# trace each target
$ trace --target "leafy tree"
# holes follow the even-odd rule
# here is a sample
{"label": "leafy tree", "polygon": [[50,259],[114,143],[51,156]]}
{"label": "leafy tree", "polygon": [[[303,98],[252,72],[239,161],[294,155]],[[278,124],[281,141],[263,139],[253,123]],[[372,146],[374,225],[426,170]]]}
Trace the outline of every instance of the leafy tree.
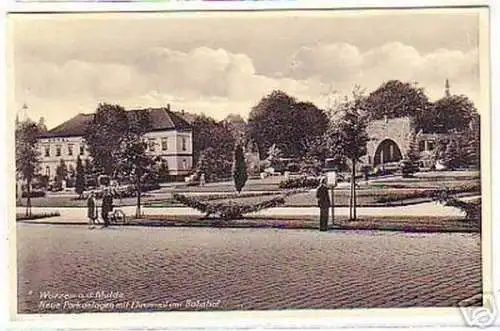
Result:
{"label": "leafy tree", "polygon": [[247,133],[248,137],[255,141],[259,147],[259,151],[263,156],[274,143],[281,150],[286,157],[301,157],[305,155],[306,151],[305,144],[309,138],[322,135],[326,130],[328,123],[328,118],[324,111],[319,109],[310,102],[298,102],[292,97],[281,91],[273,91],[272,93],[262,98],[258,104],[252,108],[249,117],[247,128]]}
{"label": "leafy tree", "polygon": [[144,136],[149,130],[151,126],[151,120],[148,112],[143,111],[139,112],[130,113],[127,119],[127,127],[124,138],[122,139],[118,154],[118,161],[117,168],[121,175],[133,178],[135,186],[137,199],[136,210],[136,217],[139,218],[142,216],[141,207],[142,185],[146,183],[154,171],[155,162],[152,156],[147,154],[148,143]]}
{"label": "leafy tree", "polygon": [[336,113],[338,117],[331,122],[331,127],[327,130],[328,138],[328,143],[333,154],[341,158],[344,157],[349,160],[351,164],[351,194],[350,215],[351,219],[356,219],[356,164],[363,155],[367,154],[367,143],[369,139],[366,129],[366,123],[362,115],[364,105],[362,96],[354,94],[354,98],[350,99],[346,98],[343,102],[339,103]]}
{"label": "leafy tree", "polygon": [[434,102],[431,109],[425,119],[425,125],[422,124],[423,130],[427,132],[448,133],[455,130],[458,131],[463,131],[468,129],[469,125],[475,114],[477,114],[477,110],[472,102],[465,96],[450,95],[452,96],[446,96]]}
{"label": "leafy tree", "polygon": [[165,182],[169,181],[170,177],[170,174],[167,160],[161,159],[159,165],[158,173],[159,175],[159,180],[163,182]]}
{"label": "leafy tree", "polygon": [[235,185],[236,190],[240,193],[246,182],[248,178],[245,159],[243,149],[241,145],[236,145],[234,153],[234,169],[233,174]]}
{"label": "leafy tree", "polygon": [[76,174],[75,191],[79,196],[81,198],[83,193],[85,189],[85,177],[83,165],[80,156],[77,156],[76,167]]}
{"label": "leafy tree", "polygon": [[407,155],[408,160],[415,164],[416,163],[420,160],[420,155],[419,148],[415,132],[413,130],[409,138],[410,143],[409,144]]}
{"label": "leafy tree", "polygon": [[220,157],[230,160],[232,160],[232,154],[234,147],[235,141],[232,130],[232,124],[224,121],[218,122],[213,118],[203,115],[197,115],[192,124],[193,134],[193,162],[197,163],[202,152],[208,148],[213,148],[216,153],[220,153]]}
{"label": "leafy tree", "polygon": [[233,138],[235,141],[239,141],[243,140],[246,130],[246,122],[241,115],[235,114],[230,114],[226,116],[226,118],[222,122],[226,123],[228,128],[231,133]]}
{"label": "leafy tree", "polygon": [[38,127],[41,133],[45,133],[49,131],[48,130],[45,123],[45,118],[43,117],[41,117],[39,118]]}
{"label": "leafy tree", "polygon": [[480,138],[480,134],[479,115],[477,115],[472,122],[471,128],[465,132],[462,136],[462,140],[463,142],[462,147],[464,151],[465,155],[464,155],[467,164],[477,169],[480,169],[481,149]]}
{"label": "leafy tree", "polygon": [[60,187],[62,186],[62,181],[67,179],[68,174],[68,170],[66,165],[63,159],[61,159],[59,164],[56,169],[56,182],[59,188]]}
{"label": "leafy tree", "polygon": [[458,142],[454,139],[450,139],[447,145],[443,155],[443,160],[446,166],[451,169],[455,169],[462,165],[462,157],[461,159],[462,154],[459,147]]}
{"label": "leafy tree", "polygon": [[128,121],[127,114],[124,108],[118,105],[113,105],[105,104],[99,104],[93,119],[89,124],[85,133],[84,138],[88,147],[89,153],[92,159],[92,164],[98,172],[114,177],[116,173],[121,150],[120,149],[126,137],[128,130]]}
{"label": "leafy tree", "polygon": [[218,178],[223,178],[227,177],[231,170],[232,165],[232,161],[229,161],[225,158],[220,158],[218,153],[214,148],[210,147],[203,150],[198,160],[196,167],[196,173],[199,177],[203,173],[206,179],[210,181],[214,181]]}
{"label": "leafy tree", "polygon": [[425,128],[430,115],[431,105],[425,93],[423,88],[418,87],[414,84],[397,80],[392,80],[382,84],[382,85],[367,96],[364,101],[364,108],[368,120],[379,120],[387,116],[388,119],[407,116],[414,117],[416,122],[417,128]]}
{"label": "leafy tree", "polygon": [[[37,139],[40,133],[40,130],[37,124],[29,120],[21,122],[17,122],[15,135],[16,143],[16,172],[26,183],[27,193],[26,212],[26,216],[31,216],[32,213],[31,208],[31,190],[32,182],[39,169],[40,159],[40,154],[37,148]],[[22,195],[22,189],[20,193]]]}

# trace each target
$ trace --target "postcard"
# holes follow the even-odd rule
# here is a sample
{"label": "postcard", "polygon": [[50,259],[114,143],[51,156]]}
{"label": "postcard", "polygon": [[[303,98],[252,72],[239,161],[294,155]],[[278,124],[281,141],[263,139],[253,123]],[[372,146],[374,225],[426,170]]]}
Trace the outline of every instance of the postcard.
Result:
{"label": "postcard", "polygon": [[10,201],[17,220],[11,224],[13,306],[14,320],[104,318],[161,316],[172,323],[190,313],[192,325],[203,325],[205,319],[310,318],[351,319],[355,316],[405,318],[416,316],[426,323],[445,315],[453,325],[488,327],[496,322],[497,311],[491,276],[490,120],[489,25],[487,7],[396,9],[148,12],[98,13],[11,13],[8,17],[8,122],[11,127],[11,166]]}

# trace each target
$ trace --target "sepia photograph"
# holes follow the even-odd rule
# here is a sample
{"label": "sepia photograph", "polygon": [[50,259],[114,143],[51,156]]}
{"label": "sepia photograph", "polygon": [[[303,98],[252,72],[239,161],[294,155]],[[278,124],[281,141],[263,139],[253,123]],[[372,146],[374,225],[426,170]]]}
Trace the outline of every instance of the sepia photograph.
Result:
{"label": "sepia photograph", "polygon": [[15,257],[16,314],[43,314],[338,310],[396,308],[452,308],[463,313],[464,324],[484,327],[494,324],[488,276],[488,247],[484,247],[484,236],[490,236],[489,189],[489,45],[483,30],[488,27],[488,8],[315,10],[206,12],[98,13],[17,13],[8,15],[9,115],[16,148],[12,147],[12,202],[16,213],[14,229]]}

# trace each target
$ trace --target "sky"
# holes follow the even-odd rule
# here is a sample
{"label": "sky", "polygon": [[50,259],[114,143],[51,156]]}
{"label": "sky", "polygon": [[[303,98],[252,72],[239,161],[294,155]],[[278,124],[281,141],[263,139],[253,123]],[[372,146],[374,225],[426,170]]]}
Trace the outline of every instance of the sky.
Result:
{"label": "sky", "polygon": [[79,113],[92,113],[100,102],[119,104],[127,108],[161,107],[170,104],[172,109],[206,114],[221,120],[229,114],[239,114],[246,118],[251,108],[274,89],[280,89],[302,101],[310,101],[326,109],[334,96],[347,95],[357,84],[369,92],[391,79],[415,82],[424,89],[432,101],[444,96],[444,81],[449,78],[452,94],[464,94],[477,103],[480,97],[479,72],[479,15],[471,10],[453,11],[394,10],[390,11],[323,11],[308,12],[298,11],[273,12],[108,14],[25,14],[9,15],[14,107],[19,111],[25,103],[33,120],[43,116],[48,127],[53,127]]}

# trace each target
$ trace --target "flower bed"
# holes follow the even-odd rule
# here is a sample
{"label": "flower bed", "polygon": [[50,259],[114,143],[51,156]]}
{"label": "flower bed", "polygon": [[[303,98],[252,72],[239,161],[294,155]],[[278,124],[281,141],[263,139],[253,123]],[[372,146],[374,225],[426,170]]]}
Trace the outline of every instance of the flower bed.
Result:
{"label": "flower bed", "polygon": [[[390,193],[380,197],[376,198],[376,202],[381,203],[385,203],[398,201],[417,198],[423,198],[434,199],[444,190],[440,189],[421,189],[419,190],[415,190],[411,192],[398,192]],[[480,193],[481,191],[480,183],[471,183],[469,184],[465,184],[459,185],[453,188],[446,189],[447,194],[473,193]]]}
{"label": "flower bed", "polygon": [[212,203],[200,199],[195,197],[190,197],[182,194],[174,193],[173,198],[184,205],[198,210],[205,213],[205,217],[214,216],[225,220],[240,219],[245,214],[256,212],[261,210],[280,206],[285,203],[285,198],[290,195],[299,192],[295,191],[290,191],[271,199],[252,203],[244,203],[233,201],[227,201]]}
{"label": "flower bed", "polygon": [[284,189],[308,188],[314,188],[318,186],[320,182],[319,178],[315,177],[310,177],[300,176],[302,177],[294,178],[290,178],[286,180],[281,181],[279,184],[279,188]]}

